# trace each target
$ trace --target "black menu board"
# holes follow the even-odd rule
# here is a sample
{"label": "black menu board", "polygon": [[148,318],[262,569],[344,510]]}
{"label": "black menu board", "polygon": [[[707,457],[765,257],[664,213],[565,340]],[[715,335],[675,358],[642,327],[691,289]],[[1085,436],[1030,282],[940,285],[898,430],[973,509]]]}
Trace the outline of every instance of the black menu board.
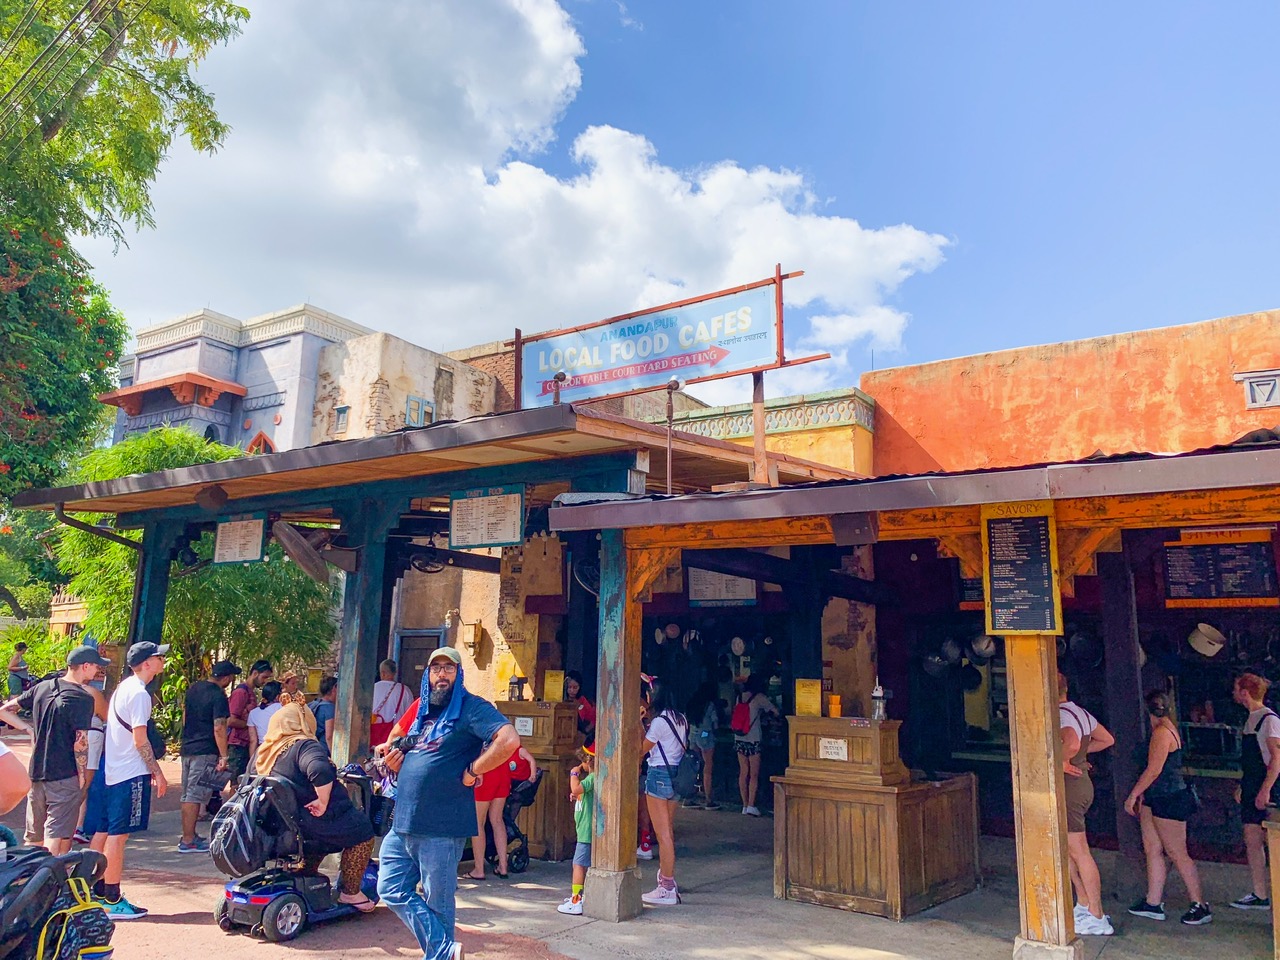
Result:
{"label": "black menu board", "polygon": [[1270,542],[1187,544],[1165,544],[1165,575],[1166,597],[1168,601],[1188,601],[1274,598],[1278,595],[1275,556]]}
{"label": "black menu board", "polygon": [[989,634],[1052,634],[1061,632],[1061,614],[1054,569],[1054,531],[1048,505],[1041,507],[1037,504],[993,504],[992,515],[984,508],[983,527],[987,584],[987,625]]}

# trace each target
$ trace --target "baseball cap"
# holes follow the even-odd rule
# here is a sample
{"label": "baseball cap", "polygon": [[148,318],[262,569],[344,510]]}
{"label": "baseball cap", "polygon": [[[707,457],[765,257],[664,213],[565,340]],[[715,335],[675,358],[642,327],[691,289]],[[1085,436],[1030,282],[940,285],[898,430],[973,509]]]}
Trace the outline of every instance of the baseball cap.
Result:
{"label": "baseball cap", "polygon": [[451,647],[439,647],[432,652],[428,659],[428,665],[439,659],[446,659],[460,667],[462,664],[462,660],[458,651]]}
{"label": "baseball cap", "polygon": [[132,645],[127,652],[127,662],[130,667],[135,667],[154,656],[163,656],[168,654],[171,646],[147,641],[142,641]]}
{"label": "baseball cap", "polygon": [[100,655],[95,647],[84,645],[72,648],[67,657],[67,666],[76,666],[90,664],[101,666],[110,666],[110,661]]}
{"label": "baseball cap", "polygon": [[233,663],[227,660],[223,660],[215,663],[212,668],[212,677],[219,678],[238,675],[242,673],[241,669]]}

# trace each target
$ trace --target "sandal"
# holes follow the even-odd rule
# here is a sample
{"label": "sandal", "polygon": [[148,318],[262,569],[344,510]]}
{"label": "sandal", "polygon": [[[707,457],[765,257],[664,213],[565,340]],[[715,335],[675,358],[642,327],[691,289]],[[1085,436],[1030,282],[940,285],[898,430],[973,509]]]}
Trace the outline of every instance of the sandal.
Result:
{"label": "sandal", "polygon": [[368,913],[373,912],[376,908],[376,904],[362,893],[357,895],[351,895],[343,893],[339,895],[339,901],[341,904],[353,907],[362,913]]}
{"label": "sandal", "polygon": [[508,872],[498,871],[495,869],[493,873],[497,878],[505,880],[508,879]]}
{"label": "sandal", "polygon": [[469,879],[476,882],[484,881],[487,877],[486,875],[476,876],[475,877],[474,872],[469,872],[461,875],[460,879]]}

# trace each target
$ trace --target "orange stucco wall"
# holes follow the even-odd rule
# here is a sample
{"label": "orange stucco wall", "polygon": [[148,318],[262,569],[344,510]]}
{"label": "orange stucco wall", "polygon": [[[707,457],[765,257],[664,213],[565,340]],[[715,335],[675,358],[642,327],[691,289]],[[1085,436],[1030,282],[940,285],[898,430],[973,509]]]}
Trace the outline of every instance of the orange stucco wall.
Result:
{"label": "orange stucco wall", "polygon": [[1079,459],[1100,451],[1108,454],[1132,451],[1182,452],[1233,441],[1252,430],[1280,426],[1280,407],[1246,408],[1245,387],[1233,379],[1234,374],[1280,368],[1280,309],[1174,327],[971,356],[958,359],[864,373],[859,386],[876,401],[874,467],[877,475],[959,470]]}

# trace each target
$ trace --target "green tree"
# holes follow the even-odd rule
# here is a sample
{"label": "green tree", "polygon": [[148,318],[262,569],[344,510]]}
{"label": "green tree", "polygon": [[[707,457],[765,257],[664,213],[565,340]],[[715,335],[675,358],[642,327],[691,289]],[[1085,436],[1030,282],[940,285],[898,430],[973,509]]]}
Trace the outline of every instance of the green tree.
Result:
{"label": "green tree", "polygon": [[51,231],[123,238],[126,227],[152,225],[150,186],[176,138],[182,136],[197,150],[211,152],[222,143],[229,129],[214,110],[213,96],[194,80],[195,68],[214,46],[236,37],[249,15],[244,6],[221,0],[27,0],[0,0],[0,201],[3,222],[36,224]]}
{"label": "green tree", "polygon": [[[166,699],[173,705],[187,682],[200,676],[204,659],[227,657],[248,662],[263,656],[275,661],[308,662],[324,656],[336,635],[334,586],[315,583],[271,545],[268,562],[243,565],[208,565],[190,571],[176,570],[170,584],[164,624],[164,641],[173,645],[173,669],[166,671]],[[57,549],[59,566],[70,579],[69,590],[88,605],[85,629],[103,641],[121,641],[127,634],[138,551],[78,530],[63,530]],[[238,449],[206,441],[187,429],[161,427],[88,454],[72,476],[72,482],[89,482],[234,458],[242,455]],[[191,546],[202,561],[212,557],[214,533],[205,530]]]}
{"label": "green tree", "polygon": [[0,342],[5,346],[0,357],[0,503],[21,489],[52,484],[65,471],[70,460],[92,441],[103,423],[104,409],[96,397],[115,386],[114,372],[128,333],[125,319],[111,307],[103,290],[90,279],[87,266],[63,240],[47,232],[12,226],[0,232]]}

